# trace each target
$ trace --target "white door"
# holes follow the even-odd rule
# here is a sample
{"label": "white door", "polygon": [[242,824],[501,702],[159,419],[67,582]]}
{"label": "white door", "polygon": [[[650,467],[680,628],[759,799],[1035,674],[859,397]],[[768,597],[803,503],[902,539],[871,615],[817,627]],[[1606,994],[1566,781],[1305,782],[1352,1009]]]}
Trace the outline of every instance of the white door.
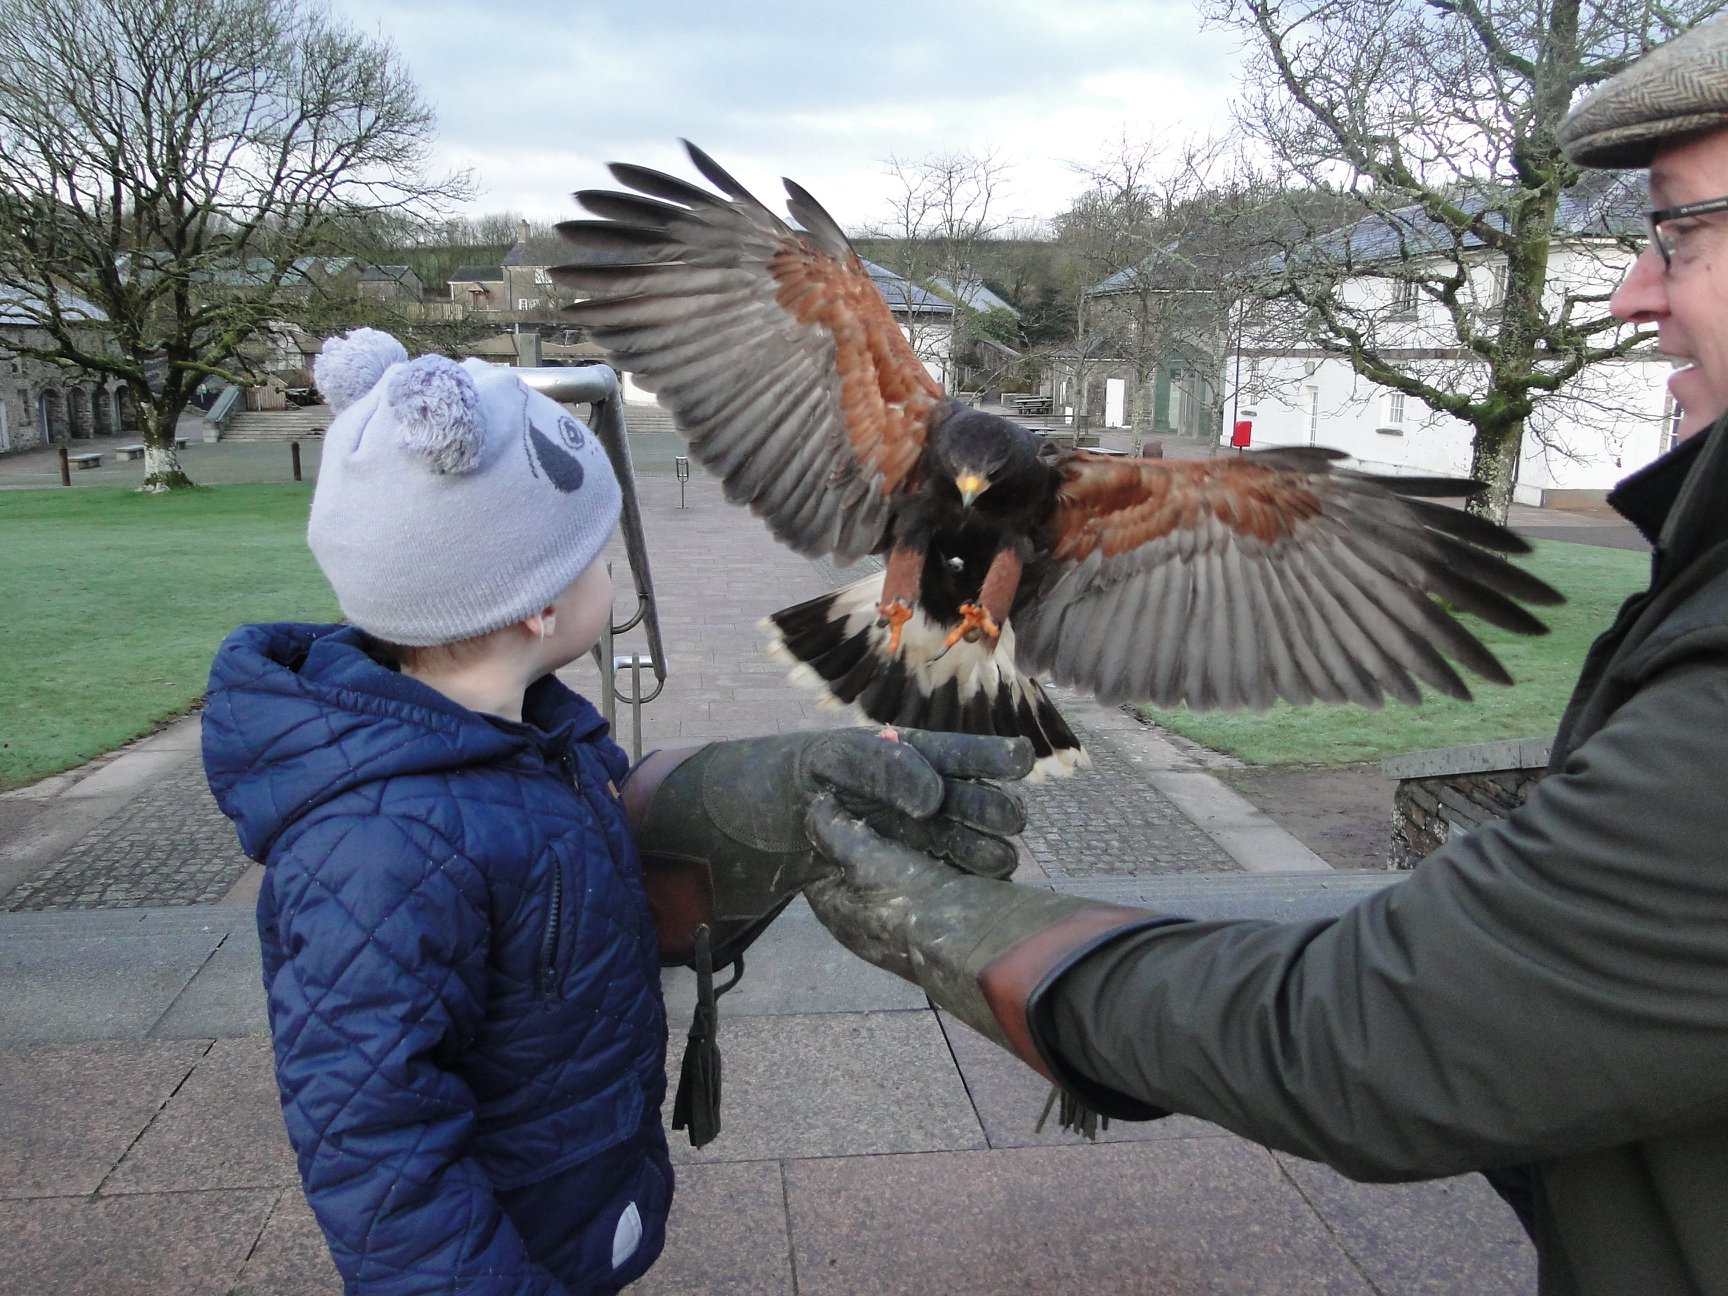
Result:
{"label": "white door", "polygon": [[1125,409],[1125,380],[1111,378],[1106,380],[1105,421],[1106,426],[1116,428],[1126,426]]}

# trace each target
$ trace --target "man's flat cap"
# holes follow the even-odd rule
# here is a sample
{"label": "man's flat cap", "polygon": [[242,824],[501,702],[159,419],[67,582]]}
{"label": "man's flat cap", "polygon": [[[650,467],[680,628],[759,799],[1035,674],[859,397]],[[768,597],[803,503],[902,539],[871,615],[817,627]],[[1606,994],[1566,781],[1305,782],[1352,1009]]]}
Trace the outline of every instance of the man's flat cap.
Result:
{"label": "man's flat cap", "polygon": [[1569,160],[1579,165],[1600,168],[1647,167],[1658,148],[1696,134],[1728,128],[1728,19],[1705,22],[1660,45],[1600,86],[1569,113],[1557,130],[1557,139]]}

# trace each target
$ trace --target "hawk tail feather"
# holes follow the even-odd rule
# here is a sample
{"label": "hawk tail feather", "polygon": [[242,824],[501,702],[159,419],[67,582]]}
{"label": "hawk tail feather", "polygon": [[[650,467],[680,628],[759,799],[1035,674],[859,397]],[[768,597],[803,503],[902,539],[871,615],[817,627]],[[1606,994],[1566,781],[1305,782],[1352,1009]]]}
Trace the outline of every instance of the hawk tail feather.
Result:
{"label": "hawk tail feather", "polygon": [[769,654],[793,664],[792,679],[819,692],[823,706],[853,705],[879,723],[935,730],[1026,737],[1033,745],[1036,762],[1029,781],[1068,775],[1092,764],[1078,739],[1037,681],[1014,666],[1012,625],[1004,626],[1000,641],[992,647],[963,640],[944,650],[947,629],[917,610],[903,628],[900,653],[889,655],[889,628],[878,625],[882,578],[880,574],[770,615],[762,625],[772,636]]}

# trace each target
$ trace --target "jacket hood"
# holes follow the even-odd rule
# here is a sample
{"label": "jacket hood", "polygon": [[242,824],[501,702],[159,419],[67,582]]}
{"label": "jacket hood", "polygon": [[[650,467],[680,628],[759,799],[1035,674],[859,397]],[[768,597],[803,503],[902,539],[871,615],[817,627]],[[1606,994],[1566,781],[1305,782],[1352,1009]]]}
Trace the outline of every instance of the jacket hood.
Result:
{"label": "jacket hood", "polygon": [[210,787],[222,811],[235,822],[243,850],[262,861],[278,834],[311,809],[358,786],[380,779],[559,756],[573,743],[605,734],[607,726],[594,707],[550,675],[532,685],[524,699],[524,724],[475,713],[372,656],[369,637],[353,626],[282,623],[240,627],[221,644],[213,663],[202,726],[203,757]]}

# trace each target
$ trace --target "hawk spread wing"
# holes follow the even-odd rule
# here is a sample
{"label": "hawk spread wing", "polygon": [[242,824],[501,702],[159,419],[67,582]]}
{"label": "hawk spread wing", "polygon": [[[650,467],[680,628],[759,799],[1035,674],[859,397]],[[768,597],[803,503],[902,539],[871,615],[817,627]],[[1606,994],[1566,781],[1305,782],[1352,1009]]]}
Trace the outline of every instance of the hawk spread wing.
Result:
{"label": "hawk spread wing", "polygon": [[1544,629],[1521,605],[1559,602],[1559,594],[1504,559],[1529,547],[1508,530],[1433,501],[1477,489],[1463,480],[1368,475],[1338,467],[1338,452],[1296,447],[1202,461],[1137,460],[1050,449],[1008,419],[953,404],[923,367],[840,228],[802,188],[787,180],[791,227],[698,149],[687,144],[694,165],[718,192],[645,168],[618,163],[611,172],[630,192],[583,191],[576,198],[598,218],[559,226],[581,261],[552,271],[556,281],[592,296],[567,310],[671,411],[697,456],[786,543],[807,556],[890,555],[882,585],[837,592],[773,615],[777,645],[830,694],[885,722],[1027,734],[1055,770],[1084,757],[1031,671],[1114,700],[1142,699],[1197,708],[1266,706],[1272,703],[1419,701],[1418,681],[1450,696],[1470,696],[1458,666],[1499,683],[1511,682],[1491,653],[1451,613],[1460,610],[1517,633]]}
{"label": "hawk spread wing", "polygon": [[1370,476],[1333,467],[1340,453],[1310,448],[1285,448],[1204,461],[1118,460],[1078,453],[1061,457],[1049,563],[1036,587],[1022,586],[1014,614],[1021,665],[1113,701],[1134,699],[1201,709],[1270,706],[1274,699],[1379,705],[1386,694],[1411,704],[1420,700],[1417,679],[1451,697],[1469,698],[1470,691],[1447,657],[1497,684],[1512,682],[1493,655],[1433,597],[1514,633],[1541,634],[1544,626],[1517,602],[1558,602],[1555,591],[1499,556],[1529,548],[1511,532],[1427,497],[1455,495],[1470,484],[1450,479]]}
{"label": "hawk spread wing", "polygon": [[698,148],[687,144],[692,160],[721,196],[654,170],[617,163],[610,170],[633,194],[585,190],[576,199],[603,220],[567,222],[558,231],[588,255],[584,263],[552,270],[556,282],[594,295],[567,310],[676,416],[697,458],[722,478],[729,499],[749,505],[781,540],[808,557],[833,554],[848,562],[880,548],[894,500],[917,488],[932,415],[947,399],[905,339],[866,270],[831,217],[807,194],[788,181],[791,212],[804,229],[789,228]]}

